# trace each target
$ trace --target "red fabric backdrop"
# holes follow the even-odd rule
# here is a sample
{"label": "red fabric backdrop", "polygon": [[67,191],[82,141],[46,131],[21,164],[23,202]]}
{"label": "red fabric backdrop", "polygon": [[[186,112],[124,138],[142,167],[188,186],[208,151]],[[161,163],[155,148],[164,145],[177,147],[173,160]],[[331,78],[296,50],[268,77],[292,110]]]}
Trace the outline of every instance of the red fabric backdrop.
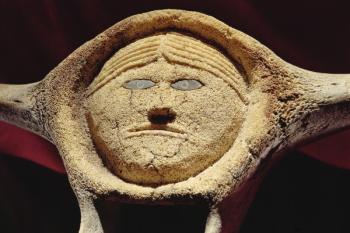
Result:
{"label": "red fabric backdrop", "polygon": [[[287,61],[304,68],[321,72],[350,73],[350,15],[348,11],[349,7],[345,1],[290,1],[246,1],[242,0],[232,1],[225,0],[213,1],[186,1],[182,0],[174,1],[131,1],[127,2],[107,1],[61,1],[39,0],[34,2],[21,0],[6,1],[0,0],[0,82],[7,83],[26,83],[40,80],[63,59],[84,42],[118,21],[133,14],[156,9],[169,8],[174,8],[200,11],[209,14],[254,37],[267,46]],[[4,123],[0,123],[0,152],[30,160],[58,172],[65,173],[64,168],[55,147],[43,139],[29,132]],[[350,169],[350,129],[333,135],[299,148],[304,153],[314,158],[339,167]]]}

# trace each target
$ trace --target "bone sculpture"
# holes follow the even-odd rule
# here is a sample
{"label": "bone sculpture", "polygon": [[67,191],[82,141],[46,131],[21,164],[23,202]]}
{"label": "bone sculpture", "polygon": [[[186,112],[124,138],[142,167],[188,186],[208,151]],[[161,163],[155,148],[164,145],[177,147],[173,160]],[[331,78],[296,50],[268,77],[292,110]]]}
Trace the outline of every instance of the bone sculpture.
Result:
{"label": "bone sculpture", "polygon": [[104,233],[95,204],[96,200],[159,205],[205,203],[208,209],[205,233],[237,232],[242,219],[266,170],[287,147],[291,147],[304,140],[345,127],[350,125],[350,75],[316,73],[296,67],[283,61],[267,48],[252,38],[209,16],[200,13],[177,10],[159,10],[130,17],[116,24],[82,46],[65,59],[40,82],[26,85],[0,85],[0,119],[30,130],[42,136],[56,145],[64,162],[71,185],[78,199],[81,212],[80,233]]}

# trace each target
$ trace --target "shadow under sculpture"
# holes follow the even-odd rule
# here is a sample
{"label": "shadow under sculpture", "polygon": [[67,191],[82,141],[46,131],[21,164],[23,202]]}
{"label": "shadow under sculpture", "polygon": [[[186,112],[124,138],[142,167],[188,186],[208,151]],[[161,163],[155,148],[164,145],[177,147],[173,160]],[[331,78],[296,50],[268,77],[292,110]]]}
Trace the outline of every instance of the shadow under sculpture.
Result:
{"label": "shadow under sculpture", "polygon": [[0,118],[39,134],[56,145],[63,159],[71,185],[77,196],[81,212],[81,222],[80,233],[104,233],[94,202],[101,200],[108,200],[121,203],[168,205],[190,205],[196,203],[205,203],[209,211],[205,228],[205,233],[236,232],[266,170],[286,148],[313,137],[349,126],[350,122],[350,75],[316,73],[296,67],[283,61],[267,48],[252,38],[209,16],[200,13],[178,10],[159,10],[130,17],[116,24],[76,50],[55,68],[41,82],[25,85],[0,85]]}

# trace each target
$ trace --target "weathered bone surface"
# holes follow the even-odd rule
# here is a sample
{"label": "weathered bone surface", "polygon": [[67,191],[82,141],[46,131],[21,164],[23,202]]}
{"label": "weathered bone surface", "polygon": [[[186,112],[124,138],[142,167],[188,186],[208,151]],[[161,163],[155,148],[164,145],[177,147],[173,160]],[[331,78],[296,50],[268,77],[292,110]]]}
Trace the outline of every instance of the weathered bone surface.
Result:
{"label": "weathered bone surface", "polygon": [[[233,142],[241,125],[246,107],[244,102],[247,86],[242,77],[232,63],[217,50],[206,45],[200,41],[181,34],[166,33],[161,35],[147,37],[139,40],[120,50],[107,61],[99,74],[90,87],[88,108],[90,112],[88,124],[96,147],[107,165],[118,176],[130,182],[148,185],[158,185],[166,183],[175,183],[195,175],[211,165],[229,149]],[[128,83],[135,83],[135,87],[124,87]],[[150,85],[143,85],[146,79]],[[190,86],[190,82],[198,84]]]}
{"label": "weathered bone surface", "polygon": [[285,148],[293,146],[303,140],[346,127],[350,125],[350,74],[324,74],[304,70],[289,64],[279,58],[270,50],[252,38],[209,16],[200,13],[177,10],[161,10],[133,16],[116,24],[79,48],[47,75],[41,82],[27,85],[0,85],[0,119],[28,129],[53,142],[57,147],[64,161],[71,185],[77,196],[81,211],[81,224],[80,233],[104,233],[94,204],[94,200],[108,200],[146,204],[206,203],[210,207],[205,233],[237,232],[241,221],[268,166]]}

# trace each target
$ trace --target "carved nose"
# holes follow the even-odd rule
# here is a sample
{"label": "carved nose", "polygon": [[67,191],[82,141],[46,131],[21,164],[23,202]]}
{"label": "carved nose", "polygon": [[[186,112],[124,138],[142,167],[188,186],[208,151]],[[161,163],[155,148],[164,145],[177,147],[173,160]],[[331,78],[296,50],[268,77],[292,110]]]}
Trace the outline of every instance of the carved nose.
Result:
{"label": "carved nose", "polygon": [[166,124],[170,123],[174,121],[176,117],[176,113],[172,110],[169,108],[154,108],[148,111],[148,120],[153,124]]}

